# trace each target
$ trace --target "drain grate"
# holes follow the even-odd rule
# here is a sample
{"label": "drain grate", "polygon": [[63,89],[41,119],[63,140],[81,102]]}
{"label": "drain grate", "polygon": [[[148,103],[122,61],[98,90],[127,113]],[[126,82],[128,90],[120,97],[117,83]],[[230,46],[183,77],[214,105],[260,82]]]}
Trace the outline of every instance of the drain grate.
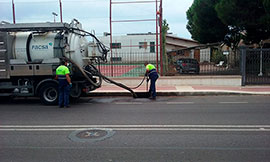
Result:
{"label": "drain grate", "polygon": [[69,135],[69,139],[76,142],[94,142],[104,140],[113,136],[116,133],[111,129],[107,129],[93,128],[89,128],[91,129],[77,130],[73,132]]}

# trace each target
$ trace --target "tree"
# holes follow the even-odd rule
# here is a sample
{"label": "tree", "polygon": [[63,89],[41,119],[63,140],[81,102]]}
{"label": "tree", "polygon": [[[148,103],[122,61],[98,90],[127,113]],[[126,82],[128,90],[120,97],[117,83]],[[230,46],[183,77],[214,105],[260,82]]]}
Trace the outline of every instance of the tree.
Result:
{"label": "tree", "polygon": [[270,37],[270,0],[194,0],[192,5],[187,12],[187,16],[188,20],[187,28],[191,34],[193,39],[197,40],[201,43],[209,43],[223,41],[233,49],[237,47],[240,40],[243,39],[247,45],[248,44],[258,43],[262,40],[269,39]]}
{"label": "tree", "polygon": [[223,23],[218,17],[215,9],[215,5],[216,5],[218,0],[194,0],[193,4],[192,5],[187,12],[187,17],[188,21],[187,28],[191,34],[193,39],[196,40],[201,43],[210,43],[222,41],[224,40],[224,36],[228,33],[228,26]]}
{"label": "tree", "polygon": [[163,67],[164,67],[163,69],[165,73],[165,75],[168,71],[168,58],[166,50],[166,37],[167,33],[170,28],[169,29],[169,24],[168,24],[166,19],[165,18],[162,22],[162,40],[163,54],[162,52],[163,60]]}
{"label": "tree", "polygon": [[227,26],[236,31],[237,30],[239,35],[240,32],[243,37],[241,37],[247,44],[258,43],[262,40],[270,38],[270,0],[251,0],[253,1],[247,0],[219,0],[219,2],[215,5],[215,9],[217,13],[218,18]]}

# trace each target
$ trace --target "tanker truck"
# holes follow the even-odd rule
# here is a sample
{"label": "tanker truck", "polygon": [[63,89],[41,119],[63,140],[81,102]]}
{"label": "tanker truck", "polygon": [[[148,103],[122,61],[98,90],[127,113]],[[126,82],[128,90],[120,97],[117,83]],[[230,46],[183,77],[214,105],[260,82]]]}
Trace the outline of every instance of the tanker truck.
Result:
{"label": "tanker truck", "polygon": [[102,82],[102,77],[94,64],[102,62],[106,62],[107,53],[109,50],[92,34],[82,29],[82,24],[74,18],[71,23],[29,23],[11,24],[4,22],[0,22],[0,94],[1,98],[12,96],[34,96],[39,97],[42,103],[48,105],[57,104],[58,96],[58,83],[55,79],[55,70],[60,65],[61,59],[67,59],[70,63],[68,66],[70,70],[70,74],[73,86],[69,95],[73,98],[77,98],[94,90],[100,87]]}

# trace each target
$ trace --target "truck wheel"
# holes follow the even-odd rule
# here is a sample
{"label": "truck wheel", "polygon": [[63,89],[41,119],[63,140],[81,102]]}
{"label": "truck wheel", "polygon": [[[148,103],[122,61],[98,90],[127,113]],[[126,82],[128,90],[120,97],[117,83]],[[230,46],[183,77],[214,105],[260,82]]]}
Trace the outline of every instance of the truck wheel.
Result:
{"label": "truck wheel", "polygon": [[58,91],[58,87],[57,85],[52,83],[47,83],[49,84],[44,84],[40,89],[39,94],[41,102],[46,105],[56,105],[58,102],[58,95],[59,97]]}

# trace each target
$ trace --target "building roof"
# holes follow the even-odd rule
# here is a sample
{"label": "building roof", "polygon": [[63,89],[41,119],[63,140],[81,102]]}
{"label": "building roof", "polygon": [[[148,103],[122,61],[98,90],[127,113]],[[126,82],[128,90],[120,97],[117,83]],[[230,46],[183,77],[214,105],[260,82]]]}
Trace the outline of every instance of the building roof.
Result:
{"label": "building roof", "polygon": [[185,48],[189,48],[186,46],[180,45],[175,43],[167,42],[166,43],[167,45],[178,46],[176,47]]}
{"label": "building roof", "polygon": [[166,37],[167,37],[180,40],[186,41],[194,43],[198,43],[198,44],[200,43],[194,40],[183,38],[179,37],[169,34],[167,34]]}
{"label": "building roof", "polygon": [[139,35],[156,35],[156,33],[149,32],[147,33],[131,33],[125,34],[129,36],[132,35],[130,36],[136,35],[134,36]]}
{"label": "building roof", "polygon": [[171,53],[183,50],[187,50],[198,49],[203,49],[211,47],[219,46],[222,44],[219,42],[215,43],[211,43],[205,44],[196,45],[198,46],[188,47],[183,49],[170,51],[167,53]]}

